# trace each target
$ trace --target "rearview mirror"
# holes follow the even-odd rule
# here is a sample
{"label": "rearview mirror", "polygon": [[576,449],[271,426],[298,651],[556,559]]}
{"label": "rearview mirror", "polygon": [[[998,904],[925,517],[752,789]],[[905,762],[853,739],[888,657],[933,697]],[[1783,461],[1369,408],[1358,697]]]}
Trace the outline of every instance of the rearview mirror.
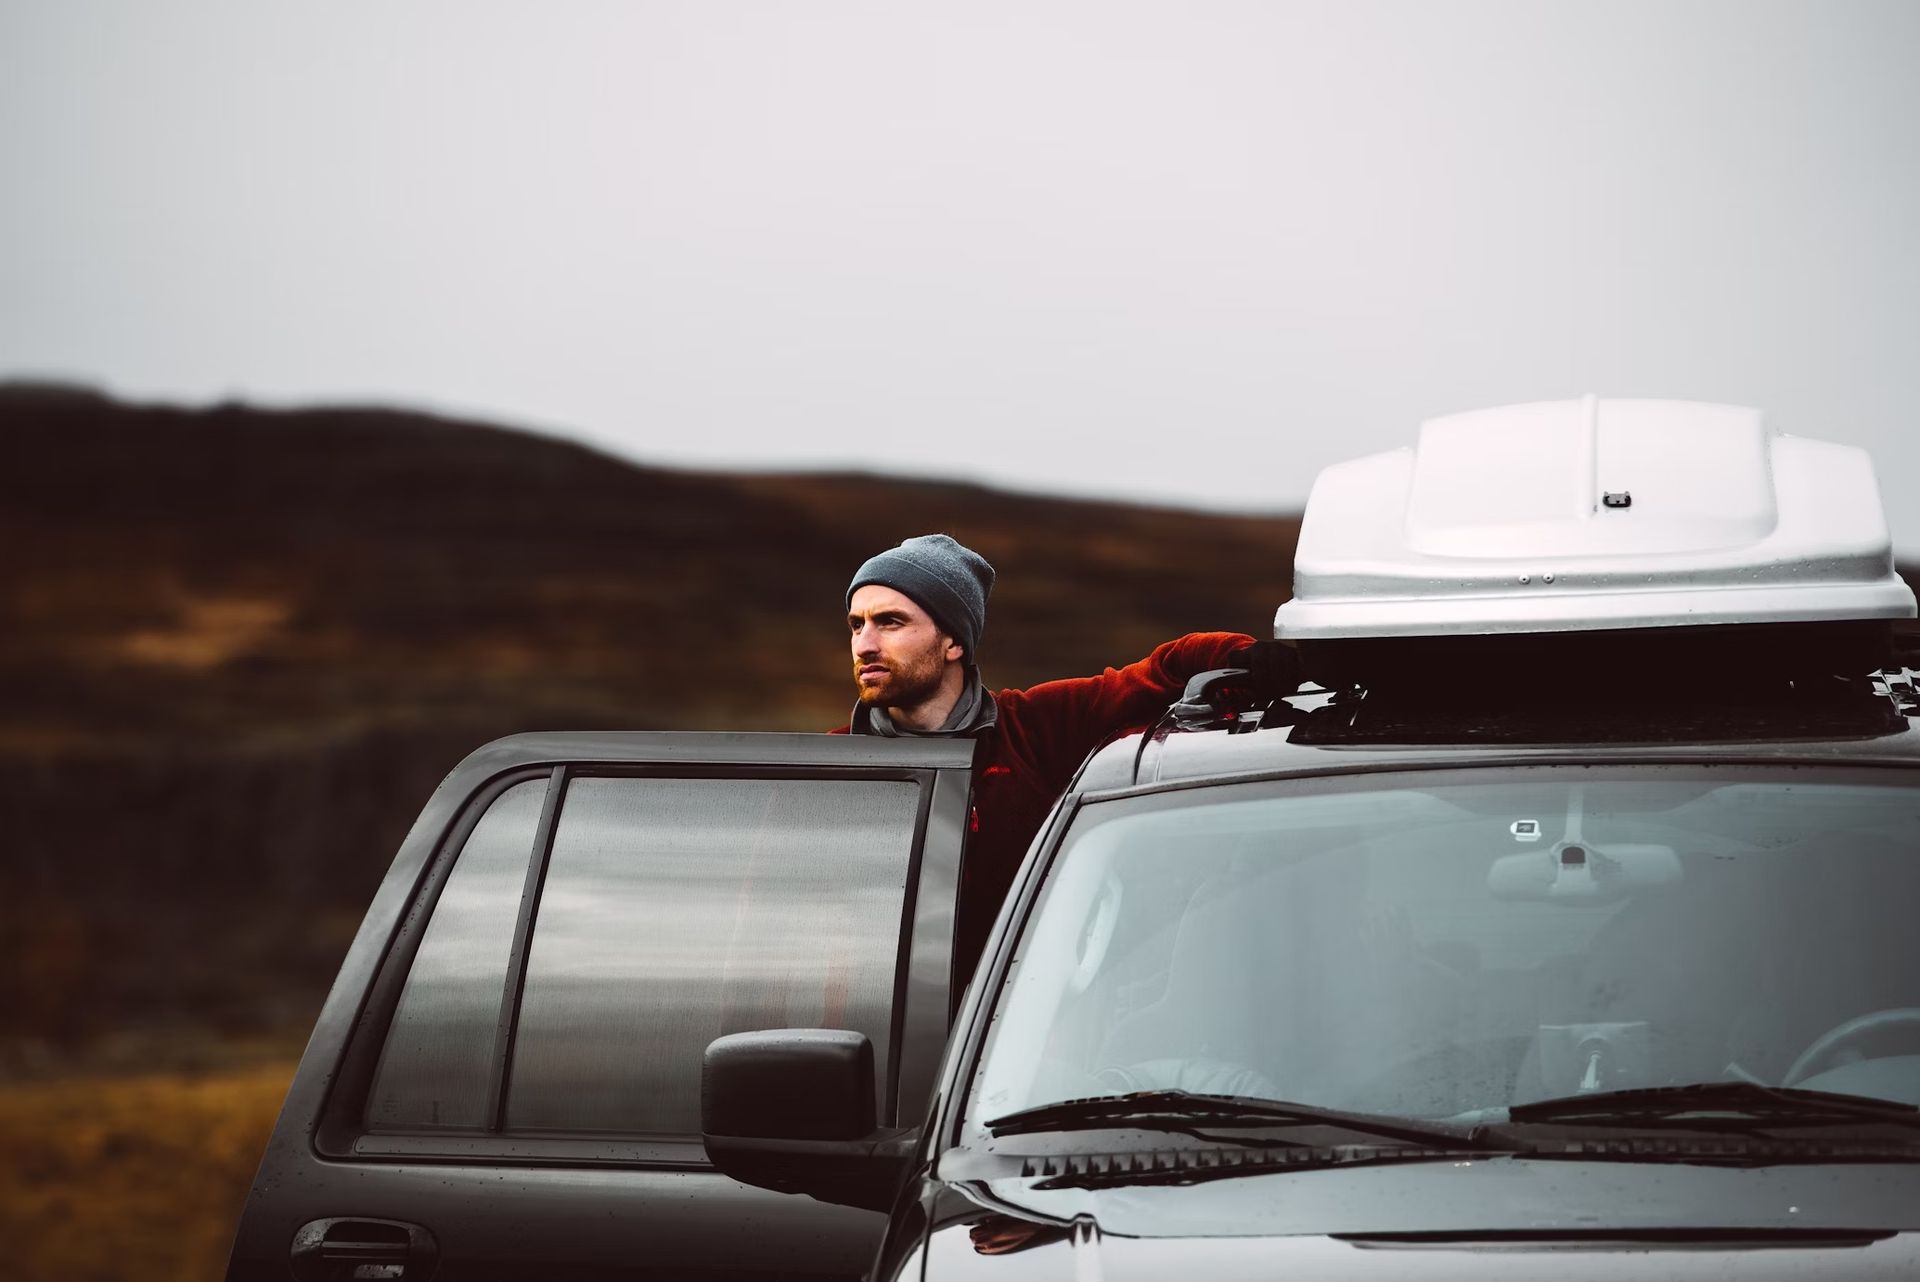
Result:
{"label": "rearview mirror", "polygon": [[1682,863],[1670,846],[1616,843],[1603,847],[1585,843],[1563,842],[1553,848],[1503,856],[1493,861],[1487,876],[1487,888],[1496,899],[1583,904],[1609,903],[1682,880]]}

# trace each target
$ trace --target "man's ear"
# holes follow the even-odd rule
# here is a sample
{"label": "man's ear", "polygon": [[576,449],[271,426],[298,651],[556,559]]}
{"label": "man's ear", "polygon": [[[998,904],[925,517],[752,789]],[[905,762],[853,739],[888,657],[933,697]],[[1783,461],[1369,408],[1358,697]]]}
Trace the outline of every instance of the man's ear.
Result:
{"label": "man's ear", "polygon": [[963,659],[966,655],[966,650],[962,645],[951,637],[947,637],[944,653],[947,662],[954,662]]}

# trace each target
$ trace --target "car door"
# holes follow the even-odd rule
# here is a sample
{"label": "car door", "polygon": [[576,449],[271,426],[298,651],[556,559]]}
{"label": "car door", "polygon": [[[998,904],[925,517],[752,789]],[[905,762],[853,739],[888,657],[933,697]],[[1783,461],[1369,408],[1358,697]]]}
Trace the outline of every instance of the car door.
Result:
{"label": "car door", "polygon": [[873,1039],[881,1124],[916,1122],[924,1111],[947,1031],[957,874],[969,805],[971,741],[764,734],[604,733],[514,736],[477,751],[448,777],[406,839],[344,963],[295,1078],[237,1229],[229,1279],[671,1277],[857,1276],[870,1261],[884,1217],[745,1186],[710,1168],[699,1139],[699,1076],[705,1044],[721,1034],[764,1027],[851,1027]]}

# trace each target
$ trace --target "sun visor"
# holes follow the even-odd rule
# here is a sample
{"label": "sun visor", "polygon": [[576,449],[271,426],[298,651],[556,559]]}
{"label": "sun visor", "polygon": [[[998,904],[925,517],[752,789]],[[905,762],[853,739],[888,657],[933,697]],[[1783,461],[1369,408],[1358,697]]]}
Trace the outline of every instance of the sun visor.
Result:
{"label": "sun visor", "polygon": [[1586,398],[1461,413],[1424,422],[1414,447],[1340,463],[1321,472],[1311,492],[1296,550],[1293,597],[1275,615],[1276,637],[1297,640],[1568,632],[1684,626],[1913,618],[1915,596],[1894,571],[1890,538],[1871,461],[1863,449],[1780,434],[1755,410],[1709,403]]}

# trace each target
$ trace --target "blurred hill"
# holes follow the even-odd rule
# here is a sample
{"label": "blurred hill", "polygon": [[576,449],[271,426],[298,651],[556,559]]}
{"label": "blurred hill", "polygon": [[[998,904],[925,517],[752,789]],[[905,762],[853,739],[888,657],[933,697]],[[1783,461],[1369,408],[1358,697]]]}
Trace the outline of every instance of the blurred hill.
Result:
{"label": "blurred hill", "polygon": [[467,750],[503,732],[555,728],[822,729],[845,718],[852,696],[840,610],[847,576],[870,553],[915,533],[944,529],[982,551],[1000,571],[980,660],[990,685],[1022,685],[1127,661],[1184,630],[1224,628],[1264,635],[1287,589],[1297,522],[1021,496],[966,485],[849,475],[718,475],[637,467],[571,443],[494,427],[380,410],[267,411],[229,404],[206,410],[124,405],[79,388],[0,384],[0,809],[10,820],[0,855],[0,932],[12,963],[0,971],[0,1067],[118,1036],[135,1042],[183,1028],[232,1036],[306,1026],[397,840],[435,783]]}

